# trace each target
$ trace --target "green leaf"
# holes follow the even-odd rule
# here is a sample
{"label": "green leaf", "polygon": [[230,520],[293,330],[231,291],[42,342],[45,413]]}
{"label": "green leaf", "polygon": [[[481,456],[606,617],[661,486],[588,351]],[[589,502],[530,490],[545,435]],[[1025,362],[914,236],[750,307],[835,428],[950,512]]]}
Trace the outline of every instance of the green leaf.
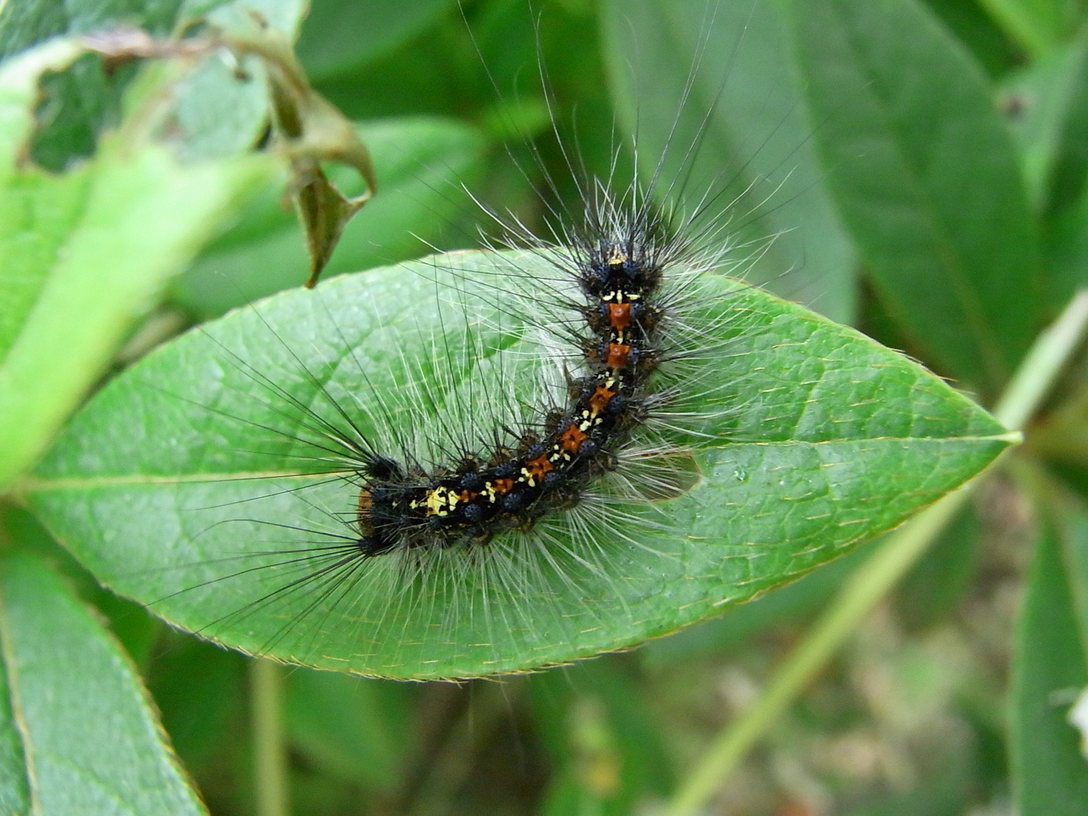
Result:
{"label": "green leaf", "polygon": [[1029,52],[1037,56],[1046,53],[1056,47],[1075,26],[1079,4],[1049,0],[979,0],[979,3],[1004,30],[1008,36]]}
{"label": "green leaf", "polygon": [[405,684],[392,684],[328,673],[302,671],[291,673],[286,679],[286,724],[294,750],[306,756],[308,767],[322,769],[329,777],[336,778],[377,791],[394,791],[401,780],[409,747],[402,737],[411,724],[412,705],[417,700]]}
{"label": "green leaf", "polygon": [[651,641],[640,652],[641,665],[654,671],[667,673],[680,662],[711,660],[723,654],[744,653],[747,648],[759,648],[759,638],[769,632],[799,630],[812,621],[822,608],[836,595],[852,573],[869,555],[868,548],[859,548],[792,583],[730,611],[728,615],[700,624],[674,637]]}
{"label": "green leaf", "polygon": [[[175,90],[176,108],[166,135],[185,159],[203,159],[229,157],[248,151],[260,140],[269,119],[269,94],[266,65],[260,58],[236,54],[228,59],[219,48],[201,60]],[[184,32],[192,28],[205,26],[212,36],[234,37],[241,41],[253,40],[293,42],[307,4],[302,0],[204,0],[198,3],[184,5],[174,30]],[[239,69],[245,77],[240,82]]]}
{"label": "green leaf", "polygon": [[[371,150],[381,183],[381,193],[367,204],[365,215],[348,225],[327,268],[328,276],[420,256],[428,242],[435,243],[465,197],[459,194],[459,184],[468,184],[480,175],[485,143],[478,132],[454,120],[435,117],[418,117],[360,124],[358,134]],[[284,209],[279,191],[270,188],[226,235],[211,243],[175,284],[174,300],[200,315],[222,314],[226,309],[299,283],[299,272],[308,261],[296,218]],[[336,183],[347,186],[351,177],[343,168],[333,168],[329,174]]]}
{"label": "green leaf", "polygon": [[[333,280],[311,293],[289,292],[162,347],[102,391],[70,426],[26,488],[26,499],[54,533],[99,579],[181,627],[241,649],[322,668],[409,678],[469,676],[565,662],[667,633],[798,576],[922,508],[987,465],[1010,441],[992,417],[915,364],[855,332],[723,276],[706,274],[690,317],[695,330],[674,326],[675,339],[710,348],[684,364],[683,387],[694,390],[673,407],[687,415],[660,432],[679,453],[635,460],[616,478],[634,481],[645,468],[647,499],[616,498],[597,514],[556,513],[538,525],[539,537],[499,536],[486,546],[427,550],[420,574],[410,582],[396,557],[357,561],[351,575],[306,582],[318,562],[311,558],[273,569],[269,564],[358,536],[349,528],[358,488],[331,475],[328,432],[366,435],[399,457],[398,440],[447,461],[459,445],[478,445],[527,403],[541,407],[540,380],[556,364],[541,360],[537,327],[566,319],[566,309],[552,317],[545,304],[556,301],[554,260],[541,253],[457,253]],[[516,301],[496,286],[523,286]]]}
{"label": "green leaf", "polygon": [[1017,629],[1017,653],[1014,666],[1012,698],[1012,770],[1017,810],[1025,816],[1059,816],[1081,814],[1088,799],[1088,759],[1079,748],[1080,737],[1067,717],[1078,695],[1088,691],[1088,608],[1084,607],[1088,596],[1088,519],[1082,507],[1047,526],[1040,538],[1028,580],[1026,596]]}
{"label": "green leaf", "polygon": [[1043,223],[1047,254],[1046,294],[1048,313],[1056,311],[1079,289],[1088,285],[1088,166],[1088,27],[1076,41],[1047,60],[1028,67],[1011,87],[1012,98],[1025,100],[1028,108],[1016,131],[1039,210],[1044,213]]}
{"label": "green leaf", "polygon": [[976,3],[964,3],[959,0],[925,0],[926,5],[964,46],[969,49],[972,55],[990,76],[1000,76],[1008,70],[1008,66],[1020,58],[1020,54],[1009,41],[1001,30]]}
{"label": "green leaf", "polygon": [[1075,293],[1088,287],[1088,188],[1086,188],[1080,199],[1059,215],[1051,225],[1049,237],[1050,295],[1055,304],[1063,303],[1072,297]]}
{"label": "green leaf", "polygon": [[53,573],[34,557],[6,554],[0,567],[0,643],[3,649],[3,671],[0,675],[0,721],[9,726],[0,730],[0,807],[4,812],[72,816],[125,813],[176,815],[207,813],[185,779],[166,743],[151,702],[123,651]]}
{"label": "green leaf", "polygon": [[366,4],[322,2],[314,3],[303,28],[298,43],[299,57],[312,81],[318,83],[356,72],[369,62],[407,42],[441,15],[455,9],[455,0],[416,0],[408,4],[400,0],[371,0]]}
{"label": "green leaf", "polygon": [[1053,162],[1050,168],[1048,209],[1052,212],[1060,211],[1079,199],[1088,189],[1088,146],[1088,39],[1087,28],[1070,49],[1069,58],[1065,61],[1066,70],[1060,84],[1065,92],[1054,152]]}
{"label": "green leaf", "polygon": [[1088,74],[1088,28],[1077,40],[1044,59],[1030,64],[1017,73],[1004,89],[1014,134],[1023,157],[1025,173],[1034,209],[1044,212],[1048,221],[1067,210],[1082,194],[1088,174]]}
{"label": "green leaf", "polygon": [[[97,59],[87,56],[57,74],[45,78],[41,129],[35,136],[31,152],[37,162],[51,169],[61,170],[74,156],[90,156],[94,151],[95,135],[107,118],[116,117],[120,101],[120,88],[124,83],[110,80]],[[0,58],[7,58],[53,37],[83,35],[121,25],[139,26],[159,36],[167,36],[181,0],[152,3],[142,0],[111,0],[107,2],[74,4],[58,3],[51,0],[25,0],[18,3],[7,3],[0,7]],[[120,77],[131,78],[132,71],[122,70]]]}
{"label": "green leaf", "polygon": [[225,215],[258,181],[272,177],[276,165],[270,156],[183,165],[166,149],[144,138],[137,128],[146,110],[134,110],[128,125],[104,138],[96,156],[70,173],[55,176],[23,162],[22,149],[31,129],[38,79],[44,71],[62,68],[80,53],[80,47],[69,40],[54,40],[5,63],[0,72],[0,119],[6,123],[0,141],[0,336],[0,485],[4,485],[36,459],[65,418],[104,370],[135,315],[150,307],[169,279],[220,226]]}
{"label": "green leaf", "polygon": [[815,4],[794,1],[787,4],[800,64],[817,127],[815,135],[829,169],[829,183],[870,273],[891,314],[926,358],[938,362],[944,371],[993,396],[1024,355],[1041,320],[1038,241],[1011,138],[994,107],[987,81],[962,48],[913,0],[836,0]]}
{"label": "green leaf", "polygon": [[806,137],[823,126],[806,119],[795,77],[781,56],[789,48],[782,17],[776,3],[662,3],[651,0],[612,0],[603,5],[602,19],[607,61],[618,115],[637,148],[642,178],[659,178],[655,195],[681,202],[689,211],[708,203],[700,200],[709,191],[716,197],[707,204],[712,219],[729,203],[731,239],[748,248],[753,257],[748,278],[798,300],[817,300],[816,308],[836,320],[849,321],[854,312],[853,251],[825,190],[825,176]]}
{"label": "green leaf", "polygon": [[[190,29],[197,23],[210,25],[217,31],[254,34],[262,25],[293,34],[305,9],[302,0],[203,0],[197,4],[172,0],[111,0],[99,3],[58,3],[53,0],[23,0],[0,8],[0,56],[15,54],[50,37],[98,34],[121,28],[139,28],[161,39]],[[260,133],[267,106],[267,95],[262,82],[238,82],[232,65],[220,55],[204,60],[173,93],[177,109],[171,134],[189,157],[227,156],[249,148]],[[94,154],[98,134],[117,118],[122,94],[135,72],[127,66],[107,72],[99,59],[88,56],[45,82],[46,94],[41,131],[35,134],[31,152],[36,161],[51,170],[62,170],[76,160]],[[259,71],[259,67],[246,62],[245,69]]]}

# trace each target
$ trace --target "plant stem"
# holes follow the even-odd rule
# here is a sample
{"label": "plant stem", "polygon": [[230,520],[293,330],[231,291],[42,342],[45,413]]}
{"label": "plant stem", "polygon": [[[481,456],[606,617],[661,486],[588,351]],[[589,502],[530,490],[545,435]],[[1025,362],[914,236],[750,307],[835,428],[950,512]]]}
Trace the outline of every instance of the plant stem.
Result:
{"label": "plant stem", "polygon": [[1057,320],[1040,334],[1020,365],[1015,375],[993,410],[994,416],[1008,428],[1022,429],[1047,394],[1071,356],[1084,341],[1088,325],[1088,288],[1078,292]]}
{"label": "plant stem", "polygon": [[250,665],[251,711],[254,760],[253,766],[255,813],[259,816],[288,816],[290,811],[287,788],[286,749],[283,730],[283,677],[281,665],[268,660],[256,659]]}
{"label": "plant stem", "polygon": [[[667,816],[687,816],[700,810],[744,757],[748,750],[803,690],[867,616],[921,556],[958,511],[979,481],[978,477],[922,511],[896,531],[885,537],[868,561],[856,570],[810,631],[807,637],[786,659],[759,699],[723,730],[666,806]],[[1088,324],[1088,292],[1081,292],[1074,298],[1058,320],[1037,338],[993,411],[996,418],[1007,427],[1020,428],[1031,418],[1073,353],[1084,340]]]}

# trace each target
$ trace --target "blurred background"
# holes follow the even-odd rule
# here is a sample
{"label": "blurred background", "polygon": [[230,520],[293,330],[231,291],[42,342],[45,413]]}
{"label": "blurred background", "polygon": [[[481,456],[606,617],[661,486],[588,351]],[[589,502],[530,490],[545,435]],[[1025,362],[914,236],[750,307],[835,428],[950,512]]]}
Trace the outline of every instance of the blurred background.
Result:
{"label": "blurred background", "polygon": [[[1084,4],[946,0],[898,0],[857,12],[851,3],[746,0],[683,4],[576,0],[314,0],[298,36],[298,56],[316,88],[353,120],[372,153],[381,191],[346,231],[325,275],[389,264],[438,250],[479,246],[492,221],[472,197],[543,234],[581,212],[579,176],[628,179],[635,165],[671,205],[690,210],[710,191],[710,218],[732,217],[729,230],[743,247],[775,236],[749,276],[909,353],[991,405],[1032,339],[1088,276],[1088,200],[1083,189],[1088,139],[1088,60]],[[864,548],[721,618],[631,651],[529,676],[458,684],[403,684],[291,669],[284,672],[290,796],[297,814],[653,813],[759,693],[869,550]],[[1013,814],[1008,718],[1017,615],[1040,522],[1022,490],[1001,475],[989,481],[949,529],[720,787],[705,812],[777,814]],[[176,750],[215,814],[254,813],[246,659],[170,631],[85,581],[146,676]],[[162,312],[178,323],[196,322],[306,278],[307,259],[294,216],[272,188],[223,231],[173,285]],[[35,161],[57,171],[93,152],[96,129],[114,115],[131,65],[111,74],[89,63],[54,83],[76,82],[93,105],[74,113],[61,90],[43,101]],[[1084,362],[1070,372],[1032,438],[1031,452],[1075,495],[1086,496]],[[169,34],[180,15],[136,3],[69,19],[72,29],[129,21]],[[51,32],[27,31],[10,5],[0,11],[5,54]],[[920,230],[916,245],[892,232],[936,222],[933,236]],[[818,26],[856,40],[848,58]],[[883,115],[890,137],[885,144],[862,125],[878,120]],[[39,536],[29,519],[18,519],[27,538]]]}

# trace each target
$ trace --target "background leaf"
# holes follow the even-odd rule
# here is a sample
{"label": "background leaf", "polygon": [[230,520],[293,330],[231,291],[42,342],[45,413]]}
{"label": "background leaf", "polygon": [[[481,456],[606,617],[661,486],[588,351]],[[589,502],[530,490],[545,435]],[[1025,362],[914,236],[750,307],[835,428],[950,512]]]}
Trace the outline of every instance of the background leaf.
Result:
{"label": "background leaf", "polygon": [[0,486],[31,464],[78,401],[103,371],[135,315],[147,309],[172,276],[220,226],[225,212],[257,184],[273,175],[276,163],[269,157],[182,166],[168,150],[123,129],[103,143],[96,158],[69,174],[55,177],[32,165],[20,165],[22,141],[28,138],[37,80],[43,71],[68,64],[79,50],[72,42],[54,41],[5,64],[0,71],[0,117],[11,125],[0,151],[0,280],[7,308],[0,330]]}
{"label": "background leaf", "polygon": [[310,80],[319,83],[326,79],[352,73],[396,47],[405,44],[443,13],[456,12],[456,0],[423,0],[407,4],[399,0],[376,0],[365,4],[315,4],[308,15],[297,47],[299,58],[305,63]]}
{"label": "background leaf", "polygon": [[[172,0],[111,0],[99,3],[60,3],[53,0],[27,0],[6,6],[0,14],[0,58],[11,56],[51,37],[96,34],[121,27],[140,28],[159,38],[180,35],[197,24],[209,24],[221,31],[254,34],[258,29],[258,18],[270,28],[294,32],[304,10],[303,0],[202,0],[196,4]],[[36,163],[53,171],[64,170],[75,161],[94,155],[98,135],[120,119],[122,94],[137,72],[132,64],[107,70],[100,59],[89,55],[45,80],[45,99],[39,111],[40,122],[30,149]],[[259,134],[267,104],[259,65],[246,64],[245,69],[255,71],[256,82],[239,83],[227,61],[217,58],[205,60],[176,93],[175,143],[191,157],[225,156],[249,148]]]}
{"label": "background leaf", "polygon": [[72,816],[126,812],[172,816],[206,813],[172,756],[151,703],[126,655],[47,567],[29,556],[6,553],[0,571],[0,642],[4,650],[0,708],[7,723],[0,759],[0,799],[6,812]]}
{"label": "background leaf", "polygon": [[1064,521],[1048,528],[1038,542],[1017,632],[1018,651],[1012,698],[1012,767],[1017,806],[1023,814],[1078,814],[1088,797],[1088,760],[1079,748],[1079,735],[1067,716],[1078,695],[1088,689],[1088,611],[1085,607],[1088,587],[1088,517],[1081,506],[1072,513],[1063,513]]}
{"label": "background leaf", "polygon": [[1026,50],[1037,55],[1044,54],[1055,47],[1075,24],[1077,3],[1051,2],[1047,0],[980,0],[980,4],[1000,26]]}
{"label": "background leaf", "polygon": [[[418,256],[431,243],[438,243],[450,231],[449,224],[467,204],[462,187],[479,179],[483,171],[485,140],[481,132],[449,118],[426,117],[409,119],[388,119],[359,126],[359,136],[372,152],[382,192],[366,205],[365,214],[349,225],[335,251],[325,274],[331,275],[368,268]],[[174,284],[173,301],[196,315],[209,316],[298,283],[300,270],[308,263],[296,218],[283,207],[279,190],[269,189],[224,236],[210,243],[202,254]],[[348,185],[352,173],[338,168],[329,175],[338,184]]]}
{"label": "background leaf", "polygon": [[820,124],[813,135],[831,171],[827,179],[873,281],[891,315],[910,340],[947,373],[991,396],[1004,383],[1026,350],[1041,320],[1040,261],[1037,239],[1011,137],[996,112],[984,78],[962,47],[914,0],[831,0],[818,4],[790,2],[789,19],[813,117]]}
{"label": "background leaf", "polygon": [[[788,43],[782,15],[777,3],[665,3],[621,0],[602,4],[602,21],[610,79],[621,122],[637,147],[642,179],[660,178],[656,196],[694,211],[708,189],[717,195],[708,204],[705,222],[722,221],[722,209],[729,207],[729,237],[754,255],[747,278],[758,283],[769,283],[785,296],[814,304],[823,313],[842,322],[851,320],[855,306],[852,298],[853,252],[824,189],[826,174],[818,166],[810,142],[797,137],[821,126],[806,117],[789,63],[780,58]],[[693,144],[699,149],[694,157],[688,151]]]}

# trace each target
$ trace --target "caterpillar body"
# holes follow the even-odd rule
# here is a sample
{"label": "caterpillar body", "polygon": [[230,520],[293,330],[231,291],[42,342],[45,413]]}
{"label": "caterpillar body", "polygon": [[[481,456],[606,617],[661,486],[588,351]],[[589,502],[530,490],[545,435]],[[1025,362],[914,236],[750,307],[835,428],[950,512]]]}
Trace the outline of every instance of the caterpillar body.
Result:
{"label": "caterpillar body", "polygon": [[592,245],[561,259],[571,264],[587,302],[579,310],[590,331],[579,339],[587,373],[568,379],[569,404],[547,410],[542,429],[522,431],[515,449],[501,447],[483,456],[468,451],[444,473],[428,473],[417,467],[408,472],[402,464],[376,453],[368,457],[359,505],[360,552],[369,557],[400,548],[456,544],[466,540],[485,541],[495,533],[515,527],[529,528],[541,514],[577,503],[582,489],[592,478],[614,468],[617,448],[625,443],[646,409],[646,385],[661,356],[656,336],[664,315],[654,298],[660,284],[661,262],[638,226],[628,226],[620,235],[594,237]]}

